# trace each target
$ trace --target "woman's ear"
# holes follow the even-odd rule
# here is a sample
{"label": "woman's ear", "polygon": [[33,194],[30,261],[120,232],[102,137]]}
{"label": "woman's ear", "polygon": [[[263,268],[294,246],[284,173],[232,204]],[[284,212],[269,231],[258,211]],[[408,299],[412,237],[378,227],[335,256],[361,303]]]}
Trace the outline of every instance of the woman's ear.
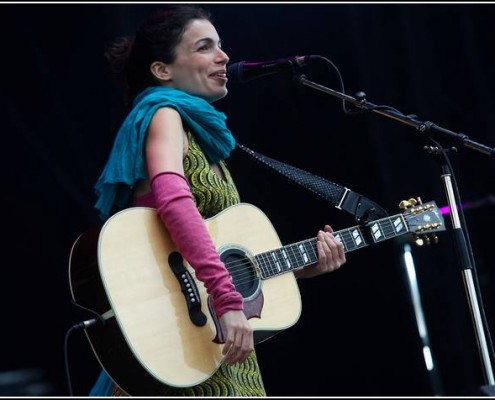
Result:
{"label": "woman's ear", "polygon": [[163,81],[167,81],[171,79],[170,71],[169,70],[168,65],[160,61],[155,61],[151,64],[150,69],[151,73],[159,80]]}

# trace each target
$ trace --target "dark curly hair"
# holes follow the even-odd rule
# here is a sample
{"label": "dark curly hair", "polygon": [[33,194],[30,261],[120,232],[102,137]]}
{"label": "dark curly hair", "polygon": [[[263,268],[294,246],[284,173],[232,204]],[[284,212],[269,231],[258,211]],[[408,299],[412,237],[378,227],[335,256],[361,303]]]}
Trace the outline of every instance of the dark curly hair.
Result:
{"label": "dark curly hair", "polygon": [[210,12],[203,8],[191,5],[173,5],[154,11],[140,24],[134,36],[130,37],[120,37],[106,44],[104,55],[108,63],[115,82],[124,92],[126,101],[129,105],[138,93],[147,87],[156,85],[150,70],[150,65],[155,61],[161,61],[165,63],[172,63],[176,57],[176,47],[180,42],[185,31],[192,21],[198,19],[204,19],[212,22],[212,16]]}

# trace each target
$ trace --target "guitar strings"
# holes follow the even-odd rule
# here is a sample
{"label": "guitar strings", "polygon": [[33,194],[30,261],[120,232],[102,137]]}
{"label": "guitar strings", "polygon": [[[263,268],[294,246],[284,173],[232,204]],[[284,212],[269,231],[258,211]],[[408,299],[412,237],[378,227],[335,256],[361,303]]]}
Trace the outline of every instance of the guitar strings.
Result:
{"label": "guitar strings", "polygon": [[[276,249],[260,253],[252,257],[257,261],[256,264],[260,266],[261,271],[269,275],[259,276],[255,274],[257,278],[267,278],[289,272],[297,268],[312,264],[318,261],[317,252],[315,251],[316,245],[316,238],[310,239]],[[368,246],[369,244],[366,240],[361,227],[358,226],[334,232],[334,236],[338,236],[344,247],[344,252],[348,252],[359,248]],[[230,273],[237,274],[234,282],[240,285],[253,281],[252,269],[246,267],[254,264],[246,254],[246,262],[234,261],[225,263],[226,266]],[[392,223],[392,219],[396,219],[399,216],[393,216],[377,221],[380,226],[380,235],[375,237],[375,243],[410,232],[404,222],[402,227],[395,228]],[[313,259],[305,261],[304,254],[295,250],[300,243],[312,243],[311,248]],[[291,250],[293,255],[286,258],[281,257],[275,253],[281,253],[284,249]],[[355,243],[358,237],[354,238],[351,231],[358,231],[359,233],[359,243]],[[383,222],[388,222],[388,224],[382,225]],[[277,261],[272,261],[274,257]]]}
{"label": "guitar strings", "polygon": [[[317,238],[312,238],[275,249],[266,251],[253,256],[244,255],[243,260],[238,260],[226,262],[225,265],[231,275],[235,275],[234,283],[238,285],[243,285],[253,281],[253,270],[255,279],[262,279],[271,277],[285,273],[301,267],[315,263],[319,260],[316,249],[316,242]],[[355,250],[369,245],[367,238],[371,236],[373,240],[372,244],[410,232],[409,228],[405,220],[400,219],[400,223],[395,227],[393,222],[399,218],[402,214],[400,214],[374,221],[379,227],[378,234],[375,235],[371,230],[371,226],[367,225],[367,232],[363,233],[363,227],[359,226],[344,229],[333,233],[334,236],[338,237],[344,248],[344,252]],[[298,247],[300,244],[310,244],[309,250],[305,245],[303,248],[311,253],[302,253]],[[257,268],[249,268],[254,264],[258,265],[261,272],[261,277]]]}
{"label": "guitar strings", "polygon": [[[267,278],[286,273],[291,271],[297,268],[312,264],[318,261],[316,246],[316,237],[277,249],[271,250],[257,254],[253,257],[257,262],[260,267],[261,271],[265,273],[261,277],[256,274],[256,278]],[[234,283],[242,285],[253,281],[252,269],[245,267],[254,265],[246,255],[247,262],[234,261],[225,263],[228,270],[231,274],[237,274]],[[352,245],[355,247],[367,245],[363,238],[362,244],[358,245],[354,244],[354,239],[345,237],[346,230],[335,232],[334,235],[339,235],[344,243],[344,251]],[[311,254],[309,254],[308,261],[305,261],[304,254],[298,251],[298,255],[295,250],[300,243],[311,243],[310,250]],[[281,253],[283,249],[291,249],[293,256],[286,259],[277,255],[276,253]],[[362,231],[359,235],[362,239]],[[277,261],[273,261],[274,257]],[[277,262],[280,268],[277,267]]]}
{"label": "guitar strings", "polygon": [[[256,278],[267,278],[286,273],[298,268],[318,262],[318,257],[316,249],[316,242],[317,238],[312,238],[277,249],[266,251],[258,254],[253,257],[263,273],[261,277],[256,273]],[[248,267],[254,264],[246,254],[244,263],[238,260],[225,263],[229,273],[235,274],[234,284],[243,285],[253,281],[252,269]],[[344,246],[344,251],[349,251],[347,250],[351,245],[355,249],[359,247],[363,247],[367,245],[360,228],[353,227],[336,232],[333,234],[339,237]],[[354,239],[345,235],[351,230],[358,230],[361,240],[361,244],[356,244]],[[310,243],[309,250],[311,254],[306,254],[307,262],[305,259],[305,255],[297,249],[298,245],[304,243]],[[282,250],[290,250],[285,254],[292,253],[292,255],[285,258],[278,255],[275,253],[282,253]],[[303,247],[308,250],[306,246]]]}

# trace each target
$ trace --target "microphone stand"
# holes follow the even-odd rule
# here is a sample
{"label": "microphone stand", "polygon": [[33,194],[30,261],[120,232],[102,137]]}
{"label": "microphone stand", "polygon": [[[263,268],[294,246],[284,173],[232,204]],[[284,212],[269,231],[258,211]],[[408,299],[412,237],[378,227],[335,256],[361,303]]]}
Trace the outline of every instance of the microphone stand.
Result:
{"label": "microphone stand", "polygon": [[399,121],[403,123],[414,127],[421,132],[430,132],[449,139],[452,142],[482,153],[491,156],[495,156],[495,149],[476,142],[469,139],[468,135],[453,132],[444,128],[440,127],[429,121],[420,121],[413,118],[416,116],[406,116],[390,107],[382,106],[378,106],[367,101],[366,100],[364,92],[358,92],[359,99],[349,96],[345,94],[326,87],[306,79],[304,75],[296,76],[295,81],[302,85],[307,86],[312,88],[334,96],[351,103],[358,108],[375,112]]}
{"label": "microphone stand", "polygon": [[[468,299],[482,364],[485,380],[488,385],[494,385],[495,381],[480,311],[479,303],[482,303],[481,298],[476,292],[472,274],[473,264],[468,254],[472,254],[469,247],[469,242],[464,234],[459,217],[450,172],[445,162],[442,166],[442,178],[449,206],[454,232],[457,253],[460,257],[462,265],[462,275]],[[453,132],[428,121],[420,121],[413,115],[406,116],[391,107],[375,105],[367,101],[365,92],[358,92],[355,98],[308,80],[304,75],[299,74],[293,79],[301,85],[309,87],[341,99],[353,104],[357,108],[374,112],[416,128],[420,132],[445,138],[451,142],[479,152],[489,156],[495,156],[495,149],[469,139],[467,135]],[[432,151],[438,154],[439,150]]]}

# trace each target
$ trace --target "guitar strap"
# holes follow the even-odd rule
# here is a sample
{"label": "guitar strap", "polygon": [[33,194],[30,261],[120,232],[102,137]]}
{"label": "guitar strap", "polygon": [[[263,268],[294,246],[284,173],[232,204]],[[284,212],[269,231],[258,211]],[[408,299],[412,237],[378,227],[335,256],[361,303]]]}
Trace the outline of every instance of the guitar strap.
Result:
{"label": "guitar strap", "polygon": [[340,185],[296,167],[281,162],[258,153],[237,142],[236,147],[240,149],[264,166],[274,170],[290,180],[311,191],[328,201],[338,209],[347,211],[354,216],[359,223],[363,223],[388,216],[388,214],[381,206],[362,195],[357,193],[346,187]]}

